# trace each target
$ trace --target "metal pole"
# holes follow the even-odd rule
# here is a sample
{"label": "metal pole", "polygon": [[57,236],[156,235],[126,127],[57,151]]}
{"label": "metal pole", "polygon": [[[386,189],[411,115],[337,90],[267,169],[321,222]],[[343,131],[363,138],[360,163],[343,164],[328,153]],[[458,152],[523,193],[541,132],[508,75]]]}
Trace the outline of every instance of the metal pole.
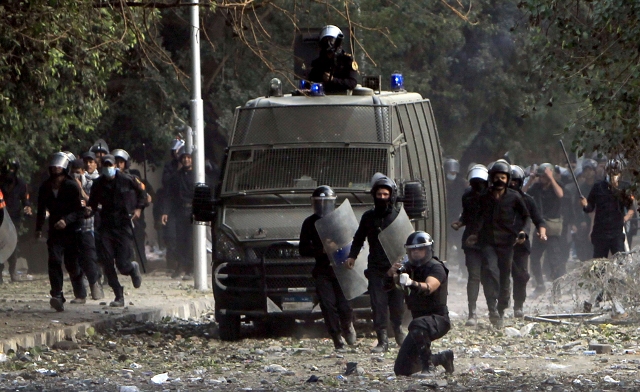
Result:
{"label": "metal pole", "polygon": [[[204,156],[204,143],[203,102],[201,96],[200,50],[199,0],[189,0],[194,5],[191,7],[191,21],[192,25],[191,38],[192,64],[192,82],[191,119],[193,130],[192,140],[193,144],[192,153],[194,170],[194,183],[205,183]],[[207,277],[206,228],[204,225],[193,224],[194,268],[194,285],[196,290],[208,290]]]}
{"label": "metal pole", "polygon": [[568,169],[570,170],[578,192],[581,198],[584,198],[583,194],[582,194],[576,177],[574,172],[563,142],[562,140],[558,140],[561,146],[568,165]]}

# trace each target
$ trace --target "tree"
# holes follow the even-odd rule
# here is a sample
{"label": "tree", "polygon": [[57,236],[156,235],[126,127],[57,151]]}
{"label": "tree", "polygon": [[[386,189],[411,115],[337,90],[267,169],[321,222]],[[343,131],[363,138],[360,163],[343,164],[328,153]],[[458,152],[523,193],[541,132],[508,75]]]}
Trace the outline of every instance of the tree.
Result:
{"label": "tree", "polygon": [[563,89],[578,101],[580,107],[576,115],[566,127],[567,131],[574,136],[573,148],[579,152],[598,151],[611,157],[622,156],[627,160],[636,178],[640,178],[638,169],[640,162],[640,133],[638,129],[640,122],[640,92],[639,88],[640,68],[639,58],[640,36],[640,3],[635,1],[613,0],[600,0],[563,2],[548,0],[529,0],[520,2],[520,6],[528,12],[531,27],[537,34],[536,67],[535,71],[546,80],[545,88],[558,94],[558,88]]}

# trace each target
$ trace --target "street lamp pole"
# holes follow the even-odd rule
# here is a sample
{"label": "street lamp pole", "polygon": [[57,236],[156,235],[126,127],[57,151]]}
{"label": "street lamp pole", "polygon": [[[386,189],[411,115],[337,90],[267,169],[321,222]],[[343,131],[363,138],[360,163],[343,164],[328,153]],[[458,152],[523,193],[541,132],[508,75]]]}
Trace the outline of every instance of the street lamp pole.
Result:
{"label": "street lamp pole", "polygon": [[[191,112],[191,120],[193,131],[193,141],[192,152],[194,171],[194,179],[195,183],[205,183],[204,148],[204,136],[203,103],[201,95],[200,48],[199,0],[191,0],[191,21],[192,25],[191,38],[192,70],[192,98],[190,102]],[[207,277],[206,229],[205,225],[193,224],[194,270],[194,285],[196,290],[208,290]]]}

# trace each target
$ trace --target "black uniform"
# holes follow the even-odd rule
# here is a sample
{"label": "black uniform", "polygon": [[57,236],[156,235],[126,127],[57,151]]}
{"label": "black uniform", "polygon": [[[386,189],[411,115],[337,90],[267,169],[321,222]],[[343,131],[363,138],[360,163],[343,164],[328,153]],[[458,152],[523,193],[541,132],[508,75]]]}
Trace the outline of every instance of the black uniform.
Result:
{"label": "black uniform", "polygon": [[[15,175],[8,174],[2,177],[0,185],[0,189],[4,197],[4,201],[6,205],[6,210],[18,231],[21,221],[23,208],[31,205],[27,184],[20,178]],[[12,279],[15,277],[17,258],[19,251],[19,244],[7,260],[9,267],[9,271]],[[0,260],[0,276],[4,268],[4,260]]]}
{"label": "black uniform", "polygon": [[431,356],[431,342],[444,336],[451,328],[447,305],[448,270],[440,260],[434,258],[419,267],[406,263],[407,272],[412,280],[424,283],[430,275],[440,282],[439,288],[428,295],[413,288],[409,288],[406,297],[407,306],[411,312],[413,319],[408,328],[409,332],[400,349],[394,365],[394,371],[396,375],[404,375],[408,376],[421,370],[425,360],[429,360]]}
{"label": "black uniform", "polygon": [[[461,176],[457,175],[453,181],[446,180],[447,210],[447,215],[449,222],[455,221],[459,219],[464,208],[461,203],[461,201],[468,190],[465,181]],[[452,257],[457,262],[461,276],[466,275],[465,260],[457,249],[460,243],[461,237],[461,233],[448,226],[447,240],[450,253],[448,257]],[[452,249],[455,245],[456,250]]]}
{"label": "black uniform", "polygon": [[[344,91],[355,88],[357,84],[358,71],[358,67],[352,55],[342,52],[335,54],[335,57],[329,58],[324,52],[312,62],[310,71],[308,77],[309,81],[319,83],[323,83],[324,91],[330,93]],[[332,78],[328,81],[323,81],[324,73],[329,73]]]}
{"label": "black uniform", "polygon": [[354,237],[349,257],[356,259],[366,239],[369,245],[368,265],[364,275],[368,278],[368,287],[373,315],[374,327],[376,331],[386,330],[389,317],[394,328],[400,328],[404,312],[403,303],[403,293],[393,285],[393,279],[386,274],[391,266],[390,262],[378,238],[378,234],[384,229],[389,226],[398,215],[399,211],[397,207],[390,207],[380,212],[374,208],[364,213]]}
{"label": "black uniform", "polygon": [[[47,244],[48,248],[48,270],[51,288],[50,295],[55,298],[60,298],[64,303],[62,262],[63,262],[72,282],[78,282],[82,277],[82,272],[78,263],[78,238],[80,234],[83,211],[80,188],[72,178],[65,177],[58,190],[53,190],[54,178],[46,179],[38,190],[38,206],[36,224],[36,232],[41,232],[45,221],[46,210],[49,210],[49,228]],[[62,219],[66,222],[65,229],[57,229],[53,226]],[[74,295],[79,296],[81,292],[76,292],[78,288],[74,283]]]}
{"label": "black uniform", "polygon": [[173,224],[176,230],[176,246],[178,269],[182,270],[185,274],[192,274],[193,270],[193,230],[191,230],[191,225],[192,203],[195,185],[193,175],[193,171],[182,168],[175,173],[169,181],[167,189],[168,189],[164,203],[165,203],[163,211],[168,217],[167,225],[173,219]]}
{"label": "black uniform", "polygon": [[566,271],[566,259],[563,260],[561,253],[561,232],[555,233],[549,231],[550,220],[554,220],[562,225],[563,215],[562,211],[563,199],[557,196],[551,184],[545,189],[541,183],[536,183],[529,188],[528,193],[532,196],[536,203],[536,207],[547,224],[547,241],[542,241],[536,237],[534,239],[530,258],[531,270],[536,280],[536,286],[541,289],[544,288],[543,272],[541,261],[543,254],[545,254],[545,270],[548,274],[548,279],[554,280],[563,275]]}
{"label": "black uniform", "polygon": [[500,198],[496,200],[490,190],[483,194],[480,198],[481,217],[472,232],[478,234],[478,243],[481,248],[485,262],[482,272],[482,282],[486,300],[490,312],[495,311],[502,313],[508,306],[510,298],[510,282],[513,252],[513,246],[516,241],[518,233],[524,228],[524,223],[530,215],[523,199],[517,191],[507,188]]}
{"label": "black uniform", "polygon": [[466,241],[481,215],[480,210],[480,193],[469,187],[462,196],[462,212],[460,216],[460,220],[465,226],[462,238],[462,246],[465,256],[465,262],[468,274],[467,291],[469,314],[475,314],[477,298],[479,294],[483,256],[481,249],[477,244],[467,246]]}
{"label": "black uniform", "polygon": [[624,252],[624,235],[623,231],[624,221],[624,217],[628,209],[632,207],[633,200],[624,191],[624,185],[620,189],[614,188],[606,181],[600,181],[595,183],[587,198],[588,204],[584,209],[584,212],[589,213],[595,210],[595,214],[593,228],[591,236],[591,241],[594,247],[593,258],[607,258],[610,251],[613,255],[618,252]]}
{"label": "black uniform", "polygon": [[[166,252],[167,268],[177,267],[179,256],[177,251],[176,226],[175,224],[176,218],[170,215],[166,225],[160,225],[161,235],[164,241],[166,248]],[[162,187],[158,192],[161,196],[156,200],[156,204],[160,210],[164,210],[164,206],[166,202],[166,198],[171,190],[168,188],[173,177],[178,171],[181,163],[175,159],[170,160],[172,161],[166,163],[163,169],[162,182]],[[159,223],[160,219],[157,220]]]}
{"label": "black uniform", "polygon": [[134,210],[144,208],[146,200],[144,192],[137,181],[129,175],[117,170],[114,179],[109,179],[103,175],[94,181],[88,205],[94,212],[98,210],[98,206],[101,205],[100,216],[101,220],[100,225],[97,229],[99,233],[97,246],[98,250],[98,256],[103,266],[110,287],[118,294],[123,290],[119,282],[114,264],[122,275],[131,275],[134,271],[132,263],[133,235],[131,221]]}
{"label": "black uniform", "polygon": [[329,333],[332,337],[338,335],[343,331],[348,331],[352,318],[352,309],[349,303],[345,297],[334,272],[327,254],[324,252],[322,242],[315,227],[315,222],[322,218],[314,213],[303,222],[300,234],[300,242],[299,247],[300,255],[306,257],[314,257],[316,261],[312,274],[315,280],[316,288],[316,293],[319,299],[323,317]]}
{"label": "black uniform", "polygon": [[[514,286],[513,291],[514,309],[522,309],[524,303],[526,299],[526,287],[530,277],[528,270],[529,256],[531,252],[531,245],[527,233],[527,238],[523,244],[518,244],[514,245],[514,249],[512,269],[512,277]],[[529,195],[523,192],[520,192],[523,198],[530,216],[530,220],[538,230],[544,226],[544,221],[537,209],[534,199]],[[528,222],[517,222],[516,226],[521,226],[525,227],[525,232],[529,233],[529,226]],[[519,215],[516,218],[521,219]]]}
{"label": "black uniform", "polygon": [[[591,243],[590,236],[592,222],[589,214],[583,212],[583,209],[574,200],[574,213],[576,220],[577,233],[575,233],[574,240],[576,250],[576,254],[579,260],[583,261],[590,260],[593,256],[593,244]],[[594,184],[589,184],[583,181],[580,185],[581,194],[587,196],[589,195]]]}
{"label": "black uniform", "polygon": [[[133,230],[135,239],[134,244],[134,248],[137,244],[137,249],[133,249],[135,250],[134,258],[136,259],[140,258],[143,265],[147,265],[146,251],[145,247],[146,239],[146,223],[144,209],[141,212],[140,218],[135,221]],[[134,169],[125,171],[136,180],[144,191],[145,203],[145,208],[149,206],[147,195],[153,193],[149,183],[142,180],[140,171]]]}

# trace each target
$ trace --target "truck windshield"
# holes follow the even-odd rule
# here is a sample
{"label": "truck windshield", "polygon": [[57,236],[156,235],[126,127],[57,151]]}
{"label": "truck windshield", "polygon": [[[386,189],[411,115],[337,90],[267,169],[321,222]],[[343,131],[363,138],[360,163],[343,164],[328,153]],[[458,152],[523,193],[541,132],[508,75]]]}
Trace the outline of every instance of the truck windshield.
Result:
{"label": "truck windshield", "polygon": [[248,108],[242,108],[238,109],[231,145],[270,144],[316,142],[367,142],[390,143],[390,122],[388,106],[362,105],[300,105],[298,106],[283,106]]}
{"label": "truck windshield", "polygon": [[328,185],[335,188],[350,188],[361,191],[367,191],[370,187],[370,179],[375,172],[387,173],[389,151],[387,146],[378,146],[374,147],[308,147],[277,149],[269,148],[234,147],[230,149],[223,184],[223,193],[236,193],[246,191],[278,190],[295,188],[302,189],[313,189],[320,185]]}

